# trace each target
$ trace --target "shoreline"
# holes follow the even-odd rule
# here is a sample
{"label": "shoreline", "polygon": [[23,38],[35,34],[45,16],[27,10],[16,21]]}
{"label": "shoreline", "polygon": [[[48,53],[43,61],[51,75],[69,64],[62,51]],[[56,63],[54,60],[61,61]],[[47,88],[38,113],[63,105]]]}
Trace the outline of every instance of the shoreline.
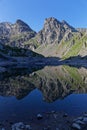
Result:
{"label": "shoreline", "polygon": [[51,57],[43,58],[35,58],[21,57],[16,58],[18,57],[14,57],[13,60],[0,60],[0,72],[5,72],[7,69],[8,68],[12,67],[16,68],[20,68],[18,69],[23,68],[28,68],[42,66],[40,67],[51,66],[55,66],[66,65],[78,68],[82,67],[87,68],[87,60],[85,59],[74,59],[68,60],[70,59],[64,60],[59,59],[61,60],[59,60],[56,56],[55,58],[53,57],[49,58]]}
{"label": "shoreline", "polygon": [[52,112],[49,112],[41,114],[42,117],[41,118],[37,118],[37,117],[35,114],[34,117],[25,122],[26,121],[22,121],[24,120],[18,122],[6,121],[2,123],[0,123],[0,126],[1,130],[81,130],[79,129],[83,130],[87,130],[87,115],[85,112],[83,115],[77,116],[71,116],[66,113],[60,112],[50,111]]}

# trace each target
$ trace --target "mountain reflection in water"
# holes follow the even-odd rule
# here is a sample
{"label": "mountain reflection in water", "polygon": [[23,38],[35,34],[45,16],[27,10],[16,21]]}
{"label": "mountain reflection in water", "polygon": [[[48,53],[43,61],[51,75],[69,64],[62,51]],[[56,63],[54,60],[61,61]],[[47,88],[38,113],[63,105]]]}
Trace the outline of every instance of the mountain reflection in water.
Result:
{"label": "mountain reflection in water", "polygon": [[[64,98],[66,96],[74,92],[77,93],[86,93],[87,91],[87,69],[83,68],[78,69],[73,67],[65,66],[60,66],[56,67],[45,67],[45,68],[41,70],[37,70],[37,71],[31,73],[26,70],[26,69],[24,70],[22,69],[19,74],[15,69],[16,75],[13,75],[13,69],[12,71],[10,74],[10,75],[6,73],[6,75],[4,74],[2,74],[2,79],[0,82],[0,95],[3,96],[14,96],[18,99],[21,99],[28,95],[30,92],[37,88],[38,89],[42,92],[44,99],[47,102],[52,102],[58,99]],[[22,73],[23,70],[26,73]]]}
{"label": "mountain reflection in water", "polygon": [[[74,114],[76,114],[75,112],[79,113],[84,111],[87,110],[87,106],[84,102],[86,101],[87,97],[87,69],[83,68],[80,68],[78,69],[74,67],[64,66],[49,67],[45,66],[47,67],[41,69],[40,67],[36,69],[32,69],[32,71],[31,71],[27,69],[23,69],[19,71],[12,68],[12,71],[11,69],[6,73],[1,74],[0,77],[0,115],[2,118],[2,119],[6,118],[5,119],[9,118],[12,119],[15,117],[11,116],[15,114],[16,116],[15,118],[20,120],[22,118],[24,119],[28,117],[34,113],[43,112],[41,111],[56,110],[65,111],[71,113],[72,110]],[[75,108],[76,110],[78,106],[78,110],[75,111]],[[83,102],[83,106],[82,104]]]}

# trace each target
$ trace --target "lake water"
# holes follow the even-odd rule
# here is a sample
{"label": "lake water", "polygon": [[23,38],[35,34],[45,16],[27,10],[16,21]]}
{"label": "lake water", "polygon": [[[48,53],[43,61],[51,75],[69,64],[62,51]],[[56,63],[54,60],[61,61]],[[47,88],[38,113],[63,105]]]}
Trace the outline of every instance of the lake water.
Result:
{"label": "lake water", "polygon": [[29,70],[24,70],[22,69],[21,71],[15,70],[13,68],[13,72],[12,70],[7,73],[1,74],[0,87],[0,119],[1,121],[5,120],[12,121],[26,121],[35,116],[39,113],[42,113],[52,111],[56,111],[68,113],[70,115],[79,115],[85,112],[87,112],[87,69],[83,68],[77,68],[66,66],[59,66],[51,67],[45,66],[47,67],[36,69],[31,71],[28,69]]}

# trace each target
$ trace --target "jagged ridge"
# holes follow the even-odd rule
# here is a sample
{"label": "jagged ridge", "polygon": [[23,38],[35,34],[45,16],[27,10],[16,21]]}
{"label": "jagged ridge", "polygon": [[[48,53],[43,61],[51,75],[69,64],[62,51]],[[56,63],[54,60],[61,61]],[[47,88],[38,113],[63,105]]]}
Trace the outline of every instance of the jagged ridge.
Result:
{"label": "jagged ridge", "polygon": [[65,21],[64,20],[61,22],[56,19],[57,18],[51,17],[46,19],[45,20],[44,25],[42,30],[37,33],[30,28],[26,23],[21,20],[17,20],[15,24],[7,23],[9,22],[0,23],[0,44],[7,45],[11,46],[12,47],[24,48],[33,50],[38,53],[42,54],[46,56],[57,56],[63,58],[67,58],[71,56],[75,56],[80,55],[84,56],[87,55],[87,41],[86,43],[87,37],[87,29],[76,29],[70,25]]}

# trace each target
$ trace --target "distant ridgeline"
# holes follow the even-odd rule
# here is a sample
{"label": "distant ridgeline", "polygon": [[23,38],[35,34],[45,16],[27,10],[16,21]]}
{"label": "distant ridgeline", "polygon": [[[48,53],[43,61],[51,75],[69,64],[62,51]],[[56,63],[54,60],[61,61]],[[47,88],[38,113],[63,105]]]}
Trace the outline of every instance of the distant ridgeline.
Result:
{"label": "distant ridgeline", "polygon": [[12,24],[8,22],[4,22],[0,23],[0,51],[1,55],[3,53],[7,55],[14,56],[41,56],[36,53],[38,53],[45,56],[56,56],[65,59],[74,56],[78,56],[78,55],[82,56],[86,56],[87,54],[87,29],[83,28],[77,28],[77,29],[68,24],[67,22],[63,20],[62,22],[59,21],[55,18],[51,17],[46,19],[45,20],[44,25],[42,30],[41,30],[37,33],[29,27],[26,23],[21,20],[17,20],[15,24]]}

